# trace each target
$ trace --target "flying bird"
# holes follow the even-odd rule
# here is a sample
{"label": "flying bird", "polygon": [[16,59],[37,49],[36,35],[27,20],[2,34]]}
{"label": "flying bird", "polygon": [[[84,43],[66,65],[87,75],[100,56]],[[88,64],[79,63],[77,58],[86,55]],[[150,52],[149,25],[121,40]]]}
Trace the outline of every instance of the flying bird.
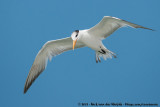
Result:
{"label": "flying bird", "polygon": [[38,76],[43,72],[46,67],[49,58],[50,62],[52,58],[53,57],[62,53],[66,51],[72,50],[83,47],[88,47],[94,50],[95,50],[96,60],[97,63],[102,61],[100,59],[101,57],[106,60],[108,58],[112,58],[112,56],[116,58],[116,54],[113,52],[109,50],[103,45],[102,40],[106,38],[112,34],[115,31],[120,28],[125,26],[129,26],[135,28],[141,28],[145,29],[152,30],[152,29],[141,26],[124,20],[114,17],[108,16],[104,16],[102,20],[96,25],[93,27],[89,29],[81,30],[75,30],[71,35],[71,37],[63,38],[64,39],[53,40],[46,42],[38,53],[29,72],[28,76],[25,83],[24,89],[24,93],[28,92],[27,91]]}

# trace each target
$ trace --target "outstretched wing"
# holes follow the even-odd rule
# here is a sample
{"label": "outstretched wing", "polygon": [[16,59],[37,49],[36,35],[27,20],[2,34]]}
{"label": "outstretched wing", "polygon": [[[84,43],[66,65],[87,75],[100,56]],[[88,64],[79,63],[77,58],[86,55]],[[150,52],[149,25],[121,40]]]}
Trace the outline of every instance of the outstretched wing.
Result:
{"label": "outstretched wing", "polygon": [[[66,38],[57,40],[49,41],[45,44],[44,45],[37,55],[33,64],[30,70],[27,78],[25,84],[24,89],[24,93],[26,93],[29,88],[37,77],[39,76],[41,72],[43,72],[46,67],[48,60],[48,59],[51,60],[52,56],[55,56],[61,54],[61,53],[72,49],[72,42],[73,42],[71,38],[72,37],[70,37]],[[79,43],[78,40],[75,48],[80,48],[85,46],[81,43]]]}
{"label": "outstretched wing", "polygon": [[129,22],[115,17],[108,16],[104,16],[102,20],[96,25],[88,30],[88,33],[94,36],[98,36],[99,38],[104,39],[110,35],[119,28],[126,26],[129,26],[135,28],[141,28],[151,30],[153,29],[148,28],[132,23]]}

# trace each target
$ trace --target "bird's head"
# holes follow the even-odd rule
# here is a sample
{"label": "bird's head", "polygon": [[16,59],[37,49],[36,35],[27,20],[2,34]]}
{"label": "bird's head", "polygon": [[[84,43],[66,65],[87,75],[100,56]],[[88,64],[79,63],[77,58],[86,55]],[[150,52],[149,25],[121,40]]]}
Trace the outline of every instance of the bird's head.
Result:
{"label": "bird's head", "polygon": [[74,48],[78,39],[79,39],[79,35],[78,37],[79,33],[79,30],[75,30],[71,35],[71,37],[73,41],[73,51],[74,49]]}

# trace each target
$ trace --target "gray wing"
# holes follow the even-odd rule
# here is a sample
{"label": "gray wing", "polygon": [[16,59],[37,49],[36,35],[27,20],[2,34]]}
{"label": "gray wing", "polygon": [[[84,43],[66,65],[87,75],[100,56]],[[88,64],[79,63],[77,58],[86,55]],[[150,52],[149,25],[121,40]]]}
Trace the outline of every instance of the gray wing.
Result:
{"label": "gray wing", "polygon": [[[45,44],[44,45],[37,55],[32,66],[30,70],[27,78],[25,84],[24,89],[24,93],[26,93],[29,88],[37,77],[39,76],[41,72],[43,72],[46,67],[48,60],[48,59],[51,60],[53,55],[54,56],[55,56],[60,54],[66,51],[71,50],[72,50],[72,42],[73,42],[71,38],[72,37],[70,37],[66,38],[57,40],[49,41]],[[76,48],[74,49],[83,47],[85,46],[77,41],[77,43],[75,47]]]}
{"label": "gray wing", "polygon": [[104,39],[110,35],[119,28],[126,26],[129,26],[135,28],[141,28],[151,30],[153,29],[148,28],[132,23],[129,22],[115,17],[108,16],[104,16],[102,20],[96,25],[88,30],[88,33],[94,36],[98,36],[99,38]]}

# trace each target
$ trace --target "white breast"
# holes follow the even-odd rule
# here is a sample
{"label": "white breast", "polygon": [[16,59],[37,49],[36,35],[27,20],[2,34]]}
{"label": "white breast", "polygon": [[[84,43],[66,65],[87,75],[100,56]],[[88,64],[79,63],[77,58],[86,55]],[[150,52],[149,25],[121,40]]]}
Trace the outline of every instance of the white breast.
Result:
{"label": "white breast", "polygon": [[90,35],[88,32],[88,30],[81,30],[79,34],[81,37],[79,41],[84,43],[85,45],[94,50],[99,50],[99,49],[102,44],[101,40],[99,39],[95,36]]}

